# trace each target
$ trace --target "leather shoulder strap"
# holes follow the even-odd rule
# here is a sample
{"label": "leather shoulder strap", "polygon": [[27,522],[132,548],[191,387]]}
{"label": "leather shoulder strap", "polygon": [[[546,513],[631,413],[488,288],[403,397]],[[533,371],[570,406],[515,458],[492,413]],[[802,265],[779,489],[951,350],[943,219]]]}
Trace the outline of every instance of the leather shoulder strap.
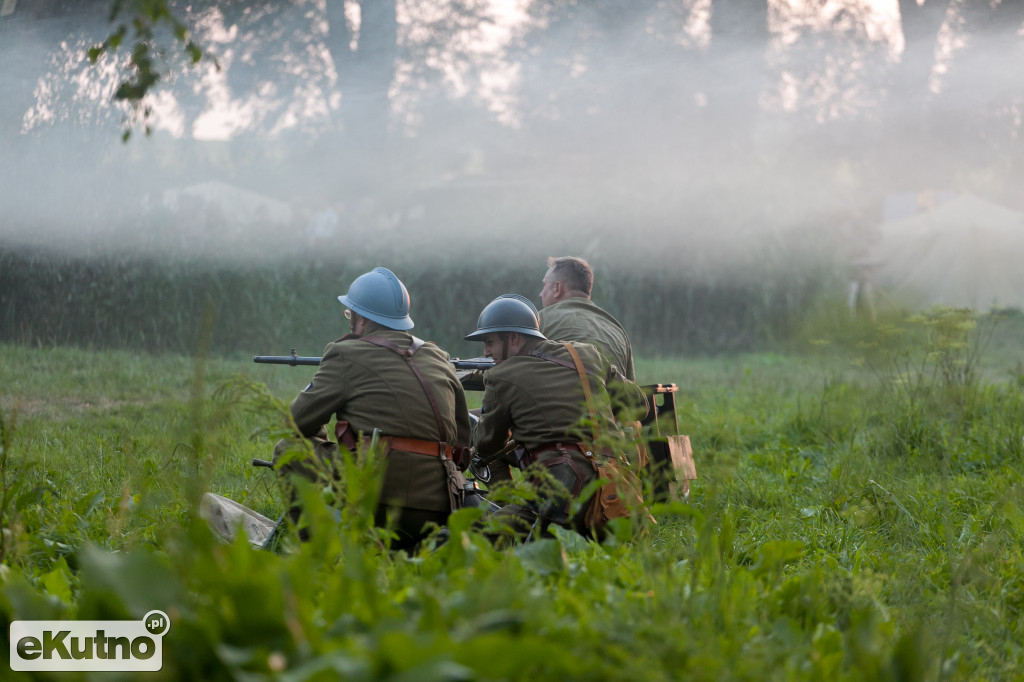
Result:
{"label": "leather shoulder strap", "polygon": [[411,335],[412,343],[409,349],[403,350],[391,341],[381,337],[369,336],[367,337],[357,337],[359,340],[386,348],[402,356],[411,356],[425,344],[425,341]]}
{"label": "leather shoulder strap", "polygon": [[592,393],[584,366],[576,350],[570,343],[567,342],[562,344],[567,350],[572,358],[581,382],[585,399],[593,424],[593,432],[596,441],[598,435],[598,416],[593,401]]}
{"label": "leather shoulder strap", "polygon": [[413,355],[426,343],[421,339],[412,335],[412,344],[408,349],[403,350],[389,340],[379,337],[370,336],[359,339],[365,342],[385,348],[394,352],[404,359],[420,383],[432,408],[439,431],[441,442],[448,443],[447,433],[435,397],[428,384],[413,360]]}

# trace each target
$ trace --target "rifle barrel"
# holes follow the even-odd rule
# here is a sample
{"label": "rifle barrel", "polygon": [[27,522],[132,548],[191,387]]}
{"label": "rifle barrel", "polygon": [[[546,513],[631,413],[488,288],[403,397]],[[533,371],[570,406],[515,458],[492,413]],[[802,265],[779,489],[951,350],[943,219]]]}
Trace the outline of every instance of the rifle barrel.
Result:
{"label": "rifle barrel", "polygon": [[485,370],[493,368],[494,366],[493,360],[489,358],[473,358],[465,360],[455,358],[451,360],[456,370]]}
{"label": "rifle barrel", "polygon": [[280,364],[294,366],[319,366],[322,357],[314,356],[254,356],[252,360],[256,363],[269,364]]}
{"label": "rifle barrel", "polygon": [[[289,356],[253,356],[254,363],[287,365],[292,366],[318,366],[322,358],[317,356],[300,356],[293,355]],[[451,360],[455,370],[486,370],[491,368],[495,365],[490,358],[474,358],[466,360],[456,358]]]}

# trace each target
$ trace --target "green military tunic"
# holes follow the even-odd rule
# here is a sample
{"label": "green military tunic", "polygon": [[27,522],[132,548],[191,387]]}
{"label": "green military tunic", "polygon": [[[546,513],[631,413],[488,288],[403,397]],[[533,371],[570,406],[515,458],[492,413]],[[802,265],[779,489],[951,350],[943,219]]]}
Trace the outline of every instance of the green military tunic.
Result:
{"label": "green military tunic", "polygon": [[[437,442],[443,440],[431,404],[420,382],[403,357],[389,349],[371,344],[349,335],[327,345],[318,369],[310,385],[293,400],[289,408],[299,431],[306,437],[313,438],[333,415],[348,422],[352,431],[369,436],[377,427],[383,436],[404,437]],[[450,511],[447,474],[440,458],[428,455],[392,450],[387,455],[381,498],[382,504],[411,509],[442,512]],[[470,425],[465,395],[447,353],[427,342],[414,354],[413,360],[433,393],[449,444],[460,447],[469,446]],[[386,328],[368,321],[365,336],[386,339],[404,351],[412,345],[412,337],[407,333]]]}
{"label": "green military tunic", "polygon": [[635,370],[630,342],[626,331],[616,319],[587,298],[581,297],[571,297],[540,310],[540,330],[549,339],[557,341],[577,341],[597,345],[617,367],[626,379],[635,382]]}
{"label": "green military tunic", "polygon": [[[542,445],[558,442],[574,442],[592,439],[592,431],[581,423],[588,414],[581,382],[576,370],[528,354],[537,351],[572,364],[573,360],[561,343],[530,338],[519,353],[483,373],[484,389],[480,422],[477,426],[475,448],[484,457],[502,450],[510,437],[531,451]],[[596,373],[588,376],[595,398],[604,393],[605,381],[610,378],[598,350],[589,344],[573,343],[587,371]],[[614,429],[613,416],[606,400],[597,400],[602,426]]]}

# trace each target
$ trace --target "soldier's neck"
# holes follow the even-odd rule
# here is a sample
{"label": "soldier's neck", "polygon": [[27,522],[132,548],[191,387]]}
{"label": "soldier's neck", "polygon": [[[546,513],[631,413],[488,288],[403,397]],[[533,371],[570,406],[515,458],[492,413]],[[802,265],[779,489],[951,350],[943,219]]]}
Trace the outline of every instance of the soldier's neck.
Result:
{"label": "soldier's neck", "polygon": [[394,332],[395,330],[366,319],[364,328],[361,335],[363,337],[367,337],[379,333]]}

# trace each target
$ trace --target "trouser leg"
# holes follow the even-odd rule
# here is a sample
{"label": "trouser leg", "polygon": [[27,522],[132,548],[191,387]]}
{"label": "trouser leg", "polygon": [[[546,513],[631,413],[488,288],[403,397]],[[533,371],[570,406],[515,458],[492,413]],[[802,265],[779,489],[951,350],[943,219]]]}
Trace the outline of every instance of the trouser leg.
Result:
{"label": "trouser leg", "polygon": [[537,518],[537,511],[530,505],[517,504],[513,503],[504,506],[494,513],[494,517],[502,530],[492,530],[486,534],[489,541],[497,547],[504,547],[526,539],[529,535]]}
{"label": "trouser leg", "polygon": [[585,506],[570,518],[572,504],[578,497],[580,493],[596,476],[589,461],[582,453],[571,450],[567,456],[540,461],[545,465],[547,476],[541,476],[538,483],[540,496],[538,511],[545,531],[550,523],[579,530],[585,526],[582,522],[585,512]]}
{"label": "trouser leg", "polygon": [[429,534],[433,526],[444,526],[450,513],[446,512],[414,509],[379,504],[377,508],[374,521],[376,526],[382,528],[387,527],[390,515],[394,524],[393,529],[398,537],[391,544],[391,550],[405,550],[409,552],[414,551]]}

